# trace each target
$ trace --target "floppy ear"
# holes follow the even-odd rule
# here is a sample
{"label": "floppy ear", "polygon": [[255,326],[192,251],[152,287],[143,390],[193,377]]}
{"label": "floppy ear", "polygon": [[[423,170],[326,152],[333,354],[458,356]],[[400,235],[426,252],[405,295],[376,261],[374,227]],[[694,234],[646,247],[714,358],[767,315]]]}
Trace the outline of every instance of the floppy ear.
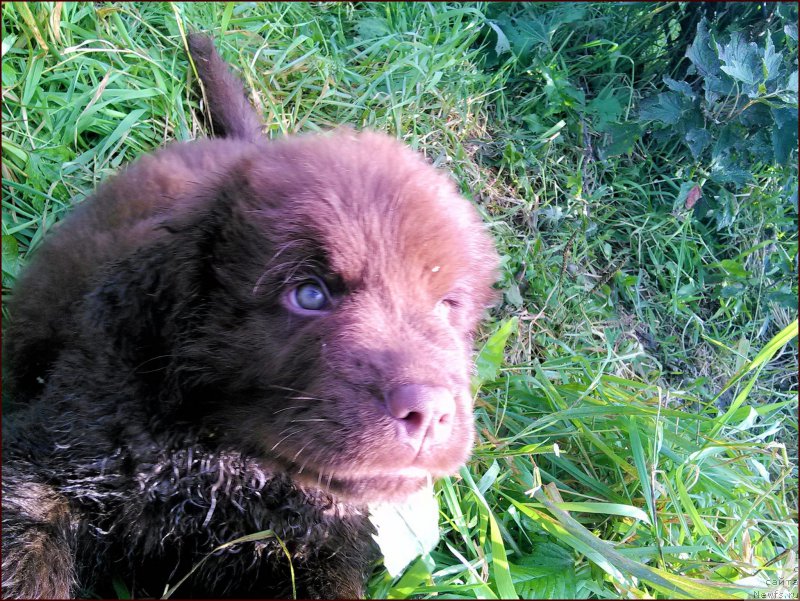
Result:
{"label": "floppy ear", "polygon": [[202,317],[204,300],[216,283],[211,258],[214,239],[223,219],[224,205],[216,203],[208,210],[158,226],[163,230],[157,240],[112,263],[100,273],[93,289],[85,299],[80,325],[91,340],[108,341],[106,351],[121,362],[123,367],[132,369],[137,383],[145,387],[149,393],[143,396],[163,410],[179,405],[181,387],[175,379],[177,348]]}

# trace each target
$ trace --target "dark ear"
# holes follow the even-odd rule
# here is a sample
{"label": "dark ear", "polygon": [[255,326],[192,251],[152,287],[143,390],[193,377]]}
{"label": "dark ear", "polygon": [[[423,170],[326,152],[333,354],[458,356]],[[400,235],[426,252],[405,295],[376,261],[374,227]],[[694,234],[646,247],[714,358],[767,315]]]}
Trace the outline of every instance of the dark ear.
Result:
{"label": "dark ear", "polygon": [[202,318],[204,301],[216,283],[210,258],[214,236],[220,225],[221,216],[216,208],[209,211],[160,226],[161,234],[157,240],[110,264],[98,275],[93,290],[85,297],[80,326],[90,340],[103,341],[103,350],[121,362],[120,368],[132,371],[137,382],[153,391],[152,399],[163,407],[180,403],[178,392],[180,388],[174,380],[178,345]]}

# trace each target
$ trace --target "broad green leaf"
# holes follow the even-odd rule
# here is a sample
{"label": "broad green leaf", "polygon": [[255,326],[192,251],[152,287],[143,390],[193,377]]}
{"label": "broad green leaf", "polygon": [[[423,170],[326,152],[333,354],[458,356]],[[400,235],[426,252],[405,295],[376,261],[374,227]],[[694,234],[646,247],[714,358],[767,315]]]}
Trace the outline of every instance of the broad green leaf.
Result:
{"label": "broad green leaf", "polygon": [[596,116],[595,128],[602,129],[608,123],[617,121],[622,113],[623,109],[622,104],[613,93],[609,87],[588,104],[586,109],[588,113]]}
{"label": "broad green leaf", "polygon": [[520,291],[519,285],[512,283],[504,292],[504,297],[507,303],[518,308],[523,306],[524,301]]}
{"label": "broad green leaf", "polygon": [[729,43],[717,46],[719,57],[722,63],[721,70],[736,80],[752,86],[764,81],[762,62],[757,45],[753,42],[747,42],[742,32],[732,32]]}
{"label": "broad green leaf", "polygon": [[517,317],[504,321],[497,330],[492,334],[479,353],[476,360],[477,375],[480,383],[495,379],[504,359],[504,351],[506,343],[512,331],[516,329],[517,321]]}
{"label": "broad green leaf", "polygon": [[499,26],[491,21],[487,21],[487,23],[495,33],[497,37],[497,41],[495,47],[495,53],[499,56],[511,50],[511,46],[508,39]]}
{"label": "broad green leaf", "polygon": [[696,95],[692,89],[689,83],[682,81],[677,81],[667,76],[663,76],[663,80],[664,82],[670,90],[677,92],[691,99],[693,99]]}
{"label": "broad green leaf", "polygon": [[607,141],[606,145],[599,148],[599,153],[603,159],[632,152],[634,145],[641,137],[641,128],[639,124],[634,122],[621,124],[615,123],[604,124],[602,131],[607,134],[610,139]]}
{"label": "broad green leaf", "polygon": [[764,74],[764,80],[768,82],[777,77],[780,72],[783,57],[781,52],[775,52],[775,49],[770,32],[767,30],[766,37],[766,44],[764,52],[763,64]]}
{"label": "broad green leaf", "polygon": [[702,19],[697,26],[697,32],[692,44],[687,51],[686,55],[694,65],[699,73],[705,77],[718,77],[720,70],[720,62],[716,52],[711,48],[712,41],[709,34],[706,20]]}
{"label": "broad green leaf", "polygon": [[787,164],[791,156],[792,150],[796,150],[798,146],[798,108],[774,108],[771,110],[775,120],[775,124],[771,133],[774,155],[776,163],[781,164]]}
{"label": "broad green leaf", "polygon": [[707,129],[701,129],[693,128],[688,130],[685,136],[685,140],[691,151],[693,156],[695,159],[699,158],[702,153],[709,145],[712,141],[712,135]]}
{"label": "broad green leaf", "polygon": [[640,119],[654,121],[659,121],[668,125],[674,125],[678,123],[687,107],[681,99],[680,95],[674,92],[666,92],[658,95],[657,100],[651,100],[647,102],[643,102],[640,111]]}
{"label": "broad green leaf", "polygon": [[740,187],[752,179],[752,172],[742,167],[729,157],[725,156],[718,159],[712,162],[711,171],[711,179],[719,183],[733,183]]}

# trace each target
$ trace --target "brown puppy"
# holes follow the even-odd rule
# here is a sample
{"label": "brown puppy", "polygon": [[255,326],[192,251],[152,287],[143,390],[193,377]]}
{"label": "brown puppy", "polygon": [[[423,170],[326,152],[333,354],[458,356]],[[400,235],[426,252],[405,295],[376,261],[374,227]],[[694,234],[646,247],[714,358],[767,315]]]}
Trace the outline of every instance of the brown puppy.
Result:
{"label": "brown puppy", "polygon": [[[3,594],[8,597],[58,597],[78,595],[85,588],[108,595],[111,577],[117,575],[139,595],[159,595],[217,546],[242,535],[269,529],[288,547],[299,597],[360,596],[375,553],[364,502],[399,498],[418,489],[427,477],[452,473],[467,459],[473,438],[469,381],[472,333],[492,294],[497,257],[473,207],[457,194],[451,181],[398,142],[380,134],[345,131],[268,143],[241,89],[206,37],[191,36],[190,47],[205,90],[216,138],[174,145],[142,158],[99,188],[44,243],[14,293],[6,342],[7,391],[17,408],[3,423]],[[291,594],[289,561],[275,538],[236,545],[214,555],[178,589],[178,596],[283,596]]]}

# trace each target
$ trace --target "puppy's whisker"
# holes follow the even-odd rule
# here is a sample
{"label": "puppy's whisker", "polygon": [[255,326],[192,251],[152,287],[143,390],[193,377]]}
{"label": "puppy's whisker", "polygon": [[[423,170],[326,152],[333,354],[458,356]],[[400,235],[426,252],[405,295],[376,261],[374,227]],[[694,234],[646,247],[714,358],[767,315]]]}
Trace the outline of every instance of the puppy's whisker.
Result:
{"label": "puppy's whisker", "polygon": [[303,394],[304,394],[304,391],[286,386],[282,385],[272,384],[267,384],[267,387],[272,388]]}
{"label": "puppy's whisker", "polygon": [[290,398],[289,400],[308,400],[326,402],[333,402],[334,399],[326,397],[319,397],[310,395],[306,392],[301,390],[288,387],[284,386],[274,385],[270,385],[269,387],[289,392],[298,393],[303,396],[295,396]]}
{"label": "puppy's whisker", "polygon": [[[311,444],[312,440],[309,440],[306,444],[301,447],[293,457],[292,461],[296,461],[299,455]],[[305,462],[304,462],[300,469],[298,473],[302,473],[302,471],[305,466]]]}
{"label": "puppy's whisker", "polygon": [[155,358],[144,362],[140,365],[131,370],[131,373],[140,374],[152,374],[168,370],[170,366],[166,365],[160,366],[161,367],[146,370],[142,370],[141,367],[151,361],[155,360]]}
{"label": "puppy's whisker", "polygon": [[303,411],[308,409],[307,407],[300,405],[296,405],[294,406],[286,407],[272,412],[272,416],[282,412],[287,411],[294,410]]}
{"label": "puppy's whisker", "polygon": [[334,402],[334,400],[329,398],[320,397],[306,396],[298,396],[296,397],[292,397],[291,401],[292,400],[306,400],[326,402]]}
{"label": "puppy's whisker", "polygon": [[[270,451],[274,451],[285,441],[292,436],[299,433],[303,431],[303,428],[299,427],[290,431],[271,447]],[[281,431],[278,435],[283,435],[286,431],[291,429],[288,428]]]}

